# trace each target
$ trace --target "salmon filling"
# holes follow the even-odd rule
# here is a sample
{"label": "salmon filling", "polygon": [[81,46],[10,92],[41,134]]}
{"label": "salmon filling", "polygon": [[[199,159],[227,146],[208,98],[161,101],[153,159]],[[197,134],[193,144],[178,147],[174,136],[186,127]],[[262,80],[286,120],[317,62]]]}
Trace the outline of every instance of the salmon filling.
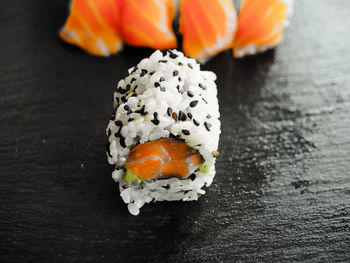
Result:
{"label": "salmon filling", "polygon": [[178,139],[170,138],[166,139],[162,138],[157,140],[138,145],[131,150],[124,166],[126,168],[127,172],[145,180],[166,178],[175,177],[182,179],[187,177],[196,170],[197,170],[203,161],[202,157],[198,151],[190,147],[184,142]]}

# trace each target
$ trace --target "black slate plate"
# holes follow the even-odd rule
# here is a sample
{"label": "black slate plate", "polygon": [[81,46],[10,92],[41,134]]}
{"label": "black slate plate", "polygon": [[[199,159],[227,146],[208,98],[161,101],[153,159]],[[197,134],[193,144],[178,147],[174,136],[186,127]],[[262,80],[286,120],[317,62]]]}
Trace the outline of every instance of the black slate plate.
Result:
{"label": "black slate plate", "polygon": [[118,262],[169,262],[294,261],[301,260],[319,262],[350,261],[350,164],[350,51],[350,2],[345,0],[330,1],[324,0],[296,1],[295,12],[291,26],[286,32],[284,43],[274,51],[240,60],[233,60],[229,50],[212,59],[203,68],[217,72],[222,120],[222,132],[215,182],[198,203],[166,202],[146,205],[137,218],[129,215],[110,176],[112,169],[106,162],[104,150],[106,140],[104,130],[112,109],[112,95],[117,81],[125,75],[127,69],[152,52],[151,50],[127,47],[122,53],[107,59],[92,57],[59,41],[57,33],[64,22],[67,12],[67,1],[1,1],[0,8],[0,73],[0,262],[42,261],[49,262],[113,261]]}

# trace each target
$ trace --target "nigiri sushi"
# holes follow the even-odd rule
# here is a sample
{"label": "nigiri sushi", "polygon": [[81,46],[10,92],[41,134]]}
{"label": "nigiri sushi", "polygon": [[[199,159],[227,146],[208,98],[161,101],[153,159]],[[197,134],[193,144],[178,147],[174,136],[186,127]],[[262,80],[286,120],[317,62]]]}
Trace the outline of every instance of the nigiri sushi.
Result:
{"label": "nigiri sushi", "polygon": [[183,50],[185,55],[196,58],[201,61],[205,61],[209,57],[214,55],[230,47],[233,41],[236,29],[236,12],[231,0],[181,0],[180,13],[180,31],[183,36]]}
{"label": "nigiri sushi", "polygon": [[[293,0],[240,0],[241,6],[238,18],[235,9],[231,0],[180,0],[180,32],[183,36],[183,50],[186,55],[196,59],[200,62],[204,62],[213,55],[231,47],[236,58],[251,54],[255,54],[277,46],[280,42],[283,29],[289,22],[292,11]],[[72,0],[70,7],[70,14],[59,34],[64,41],[78,46],[91,54],[99,56],[107,56],[117,53],[122,47],[123,41],[130,45],[148,47],[162,50],[177,47],[177,41],[171,25],[175,15],[176,5],[174,0]]]}
{"label": "nigiri sushi", "polygon": [[136,46],[142,46],[157,49],[166,49],[173,48],[177,46],[176,38],[172,28],[172,23],[175,13],[175,7],[172,0],[121,0],[121,25],[123,37],[128,44]]}
{"label": "nigiri sushi", "polygon": [[233,51],[234,57],[242,57],[242,56],[255,54],[277,46],[280,42],[283,29],[288,23],[288,18],[291,16],[293,0],[242,0],[240,12],[238,18],[237,30],[233,44]]}
{"label": "nigiri sushi", "polygon": [[144,59],[136,66],[130,69],[127,77],[119,81],[114,97],[114,113],[108,124],[106,131],[108,137],[107,156],[109,163],[116,166],[112,176],[115,181],[119,183],[120,194],[131,214],[137,215],[144,204],[152,201],[197,200],[199,196],[205,194],[204,186],[210,186],[215,175],[215,160],[218,155],[218,146],[220,130],[219,110],[215,80],[217,75],[208,71],[201,71],[198,63],[193,59],[185,57],[180,51],[170,50],[165,54],[158,50],[149,57]]}
{"label": "nigiri sushi", "polygon": [[93,55],[102,56],[108,56],[117,53],[122,47],[122,38],[120,28],[119,0],[72,0],[70,6],[70,14],[64,26],[58,35],[65,41],[71,44],[76,45]]}

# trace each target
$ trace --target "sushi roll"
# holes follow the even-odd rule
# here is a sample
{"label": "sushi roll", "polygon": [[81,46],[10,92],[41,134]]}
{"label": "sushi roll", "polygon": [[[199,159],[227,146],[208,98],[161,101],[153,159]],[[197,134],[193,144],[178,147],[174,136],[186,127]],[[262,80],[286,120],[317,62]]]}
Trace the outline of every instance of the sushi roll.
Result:
{"label": "sushi roll", "polygon": [[129,69],[127,77],[119,81],[114,97],[114,112],[108,124],[106,131],[108,137],[107,152],[108,163],[115,166],[112,176],[115,181],[119,183],[120,194],[131,214],[137,215],[144,204],[153,201],[197,200],[199,196],[205,194],[204,186],[209,187],[215,175],[215,160],[218,155],[218,147],[220,131],[220,117],[215,80],[217,76],[212,72],[200,70],[200,65],[193,59],[185,57],[180,51],[170,50],[165,54],[158,50],[148,58],[143,59],[137,66]]}

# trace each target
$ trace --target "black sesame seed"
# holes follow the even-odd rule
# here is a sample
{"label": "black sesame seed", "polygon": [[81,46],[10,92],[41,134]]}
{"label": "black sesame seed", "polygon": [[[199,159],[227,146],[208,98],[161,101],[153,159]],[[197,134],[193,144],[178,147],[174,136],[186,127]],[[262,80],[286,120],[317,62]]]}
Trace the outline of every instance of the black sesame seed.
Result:
{"label": "black sesame seed", "polygon": [[129,122],[133,121],[134,119],[133,118],[129,118],[128,121]]}
{"label": "black sesame seed", "polygon": [[123,103],[127,102],[127,100],[124,96],[122,98],[121,96],[121,100]]}
{"label": "black sesame seed", "polygon": [[190,118],[188,119],[192,119],[192,117],[193,117],[191,113],[189,113],[191,112],[187,113],[187,116]]}
{"label": "black sesame seed", "polygon": [[126,148],[125,139],[124,137],[120,136],[120,141],[119,141],[121,146],[124,148]]}
{"label": "black sesame seed", "polygon": [[178,80],[180,83],[182,81],[181,77],[179,77]]}
{"label": "black sesame seed", "polygon": [[115,138],[116,137],[120,137],[121,135],[120,134],[122,127],[120,127],[116,133],[114,133]]}
{"label": "black sesame seed", "polygon": [[140,110],[140,112],[142,115],[145,111],[145,106],[144,104]]}
{"label": "black sesame seed", "polygon": [[161,77],[159,81],[160,82],[165,81],[165,78],[163,77]]}
{"label": "black sesame seed", "polygon": [[131,87],[131,86],[132,85],[128,84],[127,83],[125,92],[129,91]]}
{"label": "black sesame seed", "polygon": [[169,57],[173,59],[177,58],[179,56],[177,55],[171,51],[169,49]]}
{"label": "black sesame seed", "polygon": [[167,60],[159,60],[159,63],[167,63]]}
{"label": "black sesame seed", "polygon": [[145,106],[144,104],[141,109],[135,111],[135,113],[138,113],[142,115],[144,114]]}
{"label": "black sesame seed", "polygon": [[193,172],[190,176],[190,178],[193,182],[196,178],[196,176]]}
{"label": "black sesame seed", "polygon": [[130,106],[126,104],[125,106],[124,104],[124,108],[126,111],[130,111]]}
{"label": "black sesame seed", "polygon": [[188,63],[188,67],[192,69],[193,69],[193,68],[192,64]]}
{"label": "black sesame seed", "polygon": [[154,119],[150,121],[155,124],[156,125],[157,125],[161,122],[157,119]]}
{"label": "black sesame seed", "polygon": [[183,134],[188,136],[189,134],[190,136],[190,131],[185,129],[183,129],[182,132]]}
{"label": "black sesame seed", "polygon": [[159,87],[160,86],[159,82],[155,82],[154,85],[155,87]]}
{"label": "black sesame seed", "polygon": [[134,83],[132,82],[136,81],[136,78],[132,78],[130,82],[130,83]]}
{"label": "black sesame seed", "polygon": [[175,71],[174,69],[173,74],[174,77],[178,75],[179,72],[176,70]]}
{"label": "black sesame seed", "polygon": [[147,74],[148,71],[144,69],[141,69],[141,72],[140,77],[142,77]]}
{"label": "black sesame seed", "polygon": [[188,97],[193,97],[195,95],[190,91],[187,92]]}
{"label": "black sesame seed", "polygon": [[139,68],[136,66],[135,66],[132,71],[131,74],[135,72],[137,72],[135,71]]}
{"label": "black sesame seed", "polygon": [[171,116],[173,112],[172,108],[168,107],[167,112],[168,116]]}
{"label": "black sesame seed", "polygon": [[176,85],[178,86],[176,87],[179,92],[180,90],[180,85]]}
{"label": "black sesame seed", "polygon": [[158,112],[155,112],[153,113],[154,119],[158,119]]}
{"label": "black sesame seed", "polygon": [[116,122],[115,120],[115,125],[118,126],[122,126],[122,121],[121,120],[117,120]]}
{"label": "black sesame seed", "polygon": [[178,119],[182,121],[185,121],[187,117],[186,116],[184,112],[180,111],[179,112]]}
{"label": "black sesame seed", "polygon": [[201,83],[199,83],[199,87],[204,90],[206,90],[206,87]]}
{"label": "black sesame seed", "polygon": [[207,130],[210,131],[210,129],[212,125],[209,123],[205,122],[204,125]]}
{"label": "black sesame seed", "polygon": [[151,75],[152,75],[156,72],[154,71],[153,71],[148,74]]}
{"label": "black sesame seed", "polygon": [[154,119],[150,121],[155,124],[156,125],[157,125],[161,122],[158,120],[158,113],[156,112],[153,113]]}
{"label": "black sesame seed", "polygon": [[194,124],[197,126],[201,125],[200,124],[196,119],[193,119]]}
{"label": "black sesame seed", "polygon": [[190,103],[190,107],[192,107],[192,108],[197,106],[198,102],[198,100],[195,100]]}
{"label": "black sesame seed", "polygon": [[183,63],[179,62],[178,64],[179,66],[183,66]]}

